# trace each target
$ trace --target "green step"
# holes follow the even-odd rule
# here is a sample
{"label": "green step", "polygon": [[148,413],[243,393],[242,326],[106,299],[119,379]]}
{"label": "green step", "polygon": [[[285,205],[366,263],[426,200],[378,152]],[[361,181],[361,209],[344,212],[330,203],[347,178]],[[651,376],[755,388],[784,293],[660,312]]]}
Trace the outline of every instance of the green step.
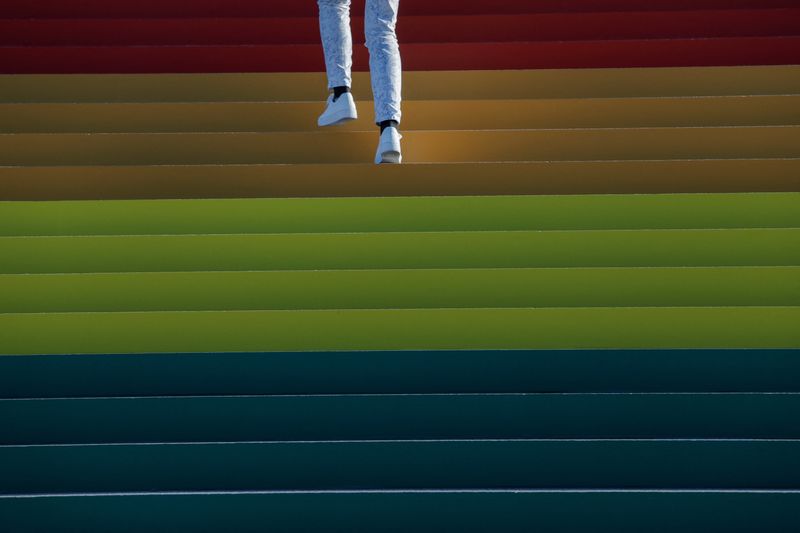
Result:
{"label": "green step", "polygon": [[511,307],[611,307],[668,306],[800,306],[800,267],[650,267],[646,268],[591,268],[380,270],[104,273],[96,274],[0,274],[0,313],[95,311],[127,311],[345,309]]}
{"label": "green step", "polygon": [[87,444],[110,443],[357,440],[440,439],[705,438],[741,438],[800,439],[800,393],[661,394],[548,394],[323,395],[313,396],[142,397],[112,398],[0,400],[0,444]]}
{"label": "green step", "polygon": [[569,350],[361,351],[311,352],[108,354],[25,355],[0,357],[0,398],[53,398],[131,396],[353,394],[585,392],[800,392],[800,350],[632,350]]}
{"label": "green step", "polygon": [[729,229],[725,230],[620,230],[570,231],[363,233],[145,236],[0,237],[0,273],[134,272],[149,271],[221,270],[293,270],[328,269],[548,267],[659,266],[800,266],[800,229]]}
{"label": "green step", "polygon": [[414,441],[330,441],[222,443],[0,446],[0,492],[8,494],[165,491],[276,490],[484,489],[535,488],[543,489],[650,488],[673,489],[793,489],[800,478],[800,440],[418,440]]}
{"label": "green step", "polygon": [[800,193],[731,193],[723,194],[599,195],[545,196],[476,196],[365,198],[286,198],[110,201],[0,201],[0,236],[46,235],[113,235],[208,234],[421,231],[636,229],[752,228],[800,227]]}
{"label": "green step", "polygon": [[642,533],[702,532],[707,533],[786,533],[786,526],[797,522],[800,505],[800,491],[715,490],[683,491],[614,490],[610,491],[568,490],[564,491],[509,490],[429,491],[397,491],[154,493],[103,495],[47,495],[30,497],[0,496],[0,529],[17,533],[142,533],[195,533],[199,531],[227,531],[241,533],[263,533],[265,528],[294,533],[329,531],[392,533],[457,531],[467,533],[503,532],[526,533],[539,530],[562,533]]}
{"label": "green step", "polygon": [[689,307],[641,308],[555,308],[258,311],[221,311],[0,314],[0,354],[47,354],[76,353],[293,351],[485,349],[736,348],[800,348],[800,307]]}

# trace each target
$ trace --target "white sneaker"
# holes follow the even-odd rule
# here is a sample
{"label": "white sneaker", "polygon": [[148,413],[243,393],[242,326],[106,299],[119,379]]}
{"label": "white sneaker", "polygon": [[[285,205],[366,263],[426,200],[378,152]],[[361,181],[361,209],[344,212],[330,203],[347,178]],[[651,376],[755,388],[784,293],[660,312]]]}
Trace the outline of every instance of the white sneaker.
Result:
{"label": "white sneaker", "polygon": [[333,94],[328,95],[326,110],[320,116],[318,120],[318,126],[322,127],[327,126],[338,125],[353,120],[357,119],[357,112],[355,103],[352,94],[348,92],[343,94],[337,99],[333,101]]}
{"label": "white sneaker", "polygon": [[375,164],[390,163],[399,164],[402,160],[400,141],[402,136],[394,125],[385,128],[381,135],[375,159]]}

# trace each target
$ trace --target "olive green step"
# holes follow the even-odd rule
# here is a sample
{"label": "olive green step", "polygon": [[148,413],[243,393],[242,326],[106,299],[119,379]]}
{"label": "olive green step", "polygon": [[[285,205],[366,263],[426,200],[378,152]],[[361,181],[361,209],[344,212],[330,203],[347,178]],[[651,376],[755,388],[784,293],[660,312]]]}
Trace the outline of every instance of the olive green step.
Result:
{"label": "olive green step", "polygon": [[748,228],[800,228],[800,193],[720,193],[709,194],[518,196],[379,197],[371,198],[289,198],[108,201],[0,201],[0,236],[210,234],[417,231],[631,229]]}
{"label": "olive green step", "polygon": [[800,229],[781,229],[651,230],[610,230],[475,232],[410,232],[113,236],[0,237],[0,274],[35,273],[260,270],[481,268],[694,266],[800,266]]}
{"label": "olive green step", "polygon": [[592,268],[380,270],[107,273],[93,274],[0,274],[0,313],[30,313],[84,311],[160,311],[334,309],[571,307],[705,306],[800,306],[800,267],[650,267],[646,268]]}
{"label": "olive green step", "polygon": [[800,307],[618,307],[611,308],[425,309],[358,310],[132,312],[90,313],[0,313],[0,354],[129,353],[189,352],[392,350],[556,349],[800,348]]}

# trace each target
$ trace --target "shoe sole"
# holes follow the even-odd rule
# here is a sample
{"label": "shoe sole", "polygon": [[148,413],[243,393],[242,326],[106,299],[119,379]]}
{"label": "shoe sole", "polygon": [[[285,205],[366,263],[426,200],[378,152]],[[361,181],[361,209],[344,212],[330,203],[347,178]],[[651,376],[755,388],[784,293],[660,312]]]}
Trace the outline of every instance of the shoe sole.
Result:
{"label": "shoe sole", "polygon": [[401,164],[401,153],[396,151],[390,151],[381,153],[381,163]]}
{"label": "shoe sole", "polygon": [[348,117],[344,117],[346,118],[339,119],[333,122],[329,123],[322,124],[318,123],[319,128],[320,127],[325,127],[336,126],[344,124],[351,121],[356,120],[356,118]]}
{"label": "shoe sole", "polygon": [[343,115],[345,116],[336,117],[332,122],[322,123],[318,121],[318,127],[324,127],[340,125],[357,119],[357,115],[353,116],[347,115]]}

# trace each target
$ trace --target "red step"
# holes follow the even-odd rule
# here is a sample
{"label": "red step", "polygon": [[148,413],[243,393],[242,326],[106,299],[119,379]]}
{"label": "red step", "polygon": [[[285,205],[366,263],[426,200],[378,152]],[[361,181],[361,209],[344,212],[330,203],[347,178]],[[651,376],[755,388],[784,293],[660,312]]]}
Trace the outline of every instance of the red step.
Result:
{"label": "red step", "polygon": [[[3,0],[0,9],[0,17],[11,18],[104,18],[177,17],[181,18],[204,17],[281,17],[310,16],[316,14],[317,6],[315,0],[50,0]],[[559,12],[643,11],[714,9],[737,9],[783,7],[797,7],[797,0],[401,0],[401,15],[507,14]],[[354,11],[359,12],[363,10],[364,0],[353,0]]]}
{"label": "red step", "polygon": [[[402,44],[403,64],[405,70],[437,70],[635,67],[794,64],[800,64],[800,37],[745,37],[741,38],[574,41],[498,43],[472,43]],[[321,45],[190,46],[80,47],[0,47],[0,73],[93,73],[224,72],[296,72],[324,70]],[[354,69],[363,71],[368,69],[366,48],[358,45],[354,51]]]}
{"label": "red step", "polygon": [[[402,18],[398,26],[398,35],[401,43],[542,41],[553,40],[587,40],[800,35],[800,8],[748,10],[581,13],[559,13],[508,15],[458,16],[411,16]],[[315,44],[319,42],[319,27],[316,17],[295,18],[93,19],[0,19],[0,45],[62,46],[135,45],[226,45],[249,44]],[[354,39],[363,43],[363,17],[353,17]]]}

